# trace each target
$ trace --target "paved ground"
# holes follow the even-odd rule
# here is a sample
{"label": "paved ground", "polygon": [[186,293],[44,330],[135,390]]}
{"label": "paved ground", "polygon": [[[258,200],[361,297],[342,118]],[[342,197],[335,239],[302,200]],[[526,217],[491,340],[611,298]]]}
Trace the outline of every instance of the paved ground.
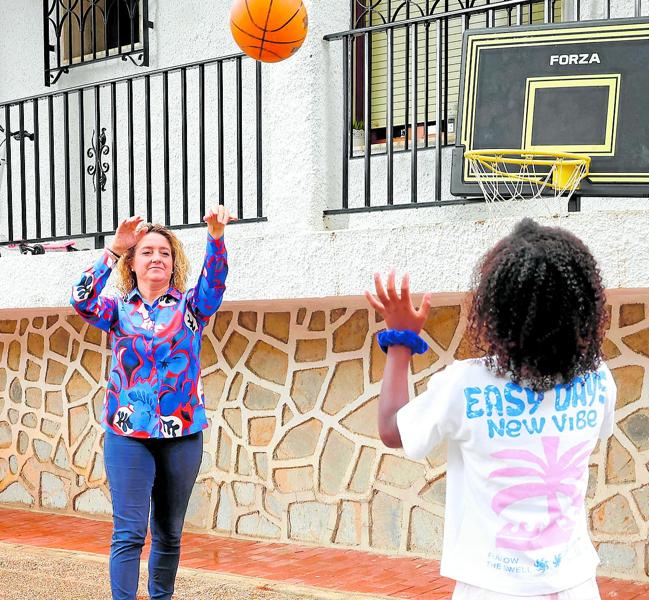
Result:
{"label": "paved ground", "polygon": [[[196,533],[184,533],[181,560],[182,571],[179,578],[176,599],[280,600],[303,599],[354,600],[358,598],[393,600],[450,600],[454,583],[440,575],[438,561],[406,556],[388,556],[351,550],[285,544],[228,538]],[[77,517],[0,507],[0,547],[5,551],[0,556],[0,600],[82,600],[108,597],[106,559],[111,532],[111,523]],[[649,600],[649,585],[602,577],[598,581],[602,600]],[[141,586],[142,598],[146,598],[146,585]],[[12,596],[3,596],[4,590],[11,590]]]}
{"label": "paved ground", "polygon": [[[2,585],[0,600],[110,600],[110,592],[107,576],[107,557],[77,552],[0,543],[0,581]],[[245,577],[240,577],[190,569],[179,569],[174,600],[348,600],[353,597],[366,600],[368,596],[353,596]],[[142,569],[139,592],[146,598],[146,568]]]}

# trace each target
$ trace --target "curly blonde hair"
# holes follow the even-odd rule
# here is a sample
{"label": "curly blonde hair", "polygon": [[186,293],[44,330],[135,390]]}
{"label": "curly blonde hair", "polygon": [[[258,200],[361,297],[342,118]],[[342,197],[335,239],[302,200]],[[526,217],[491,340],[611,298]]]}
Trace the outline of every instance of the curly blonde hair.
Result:
{"label": "curly blonde hair", "polygon": [[[165,237],[168,241],[171,247],[173,267],[172,275],[170,285],[181,292],[186,291],[189,268],[189,262],[184,250],[181,242],[175,234],[169,229],[159,224],[144,223],[140,226],[147,229],[147,233],[157,233]],[[133,246],[124,253],[119,260],[116,267],[118,278],[116,286],[123,295],[128,295],[137,285],[137,278],[131,268],[136,246]]]}

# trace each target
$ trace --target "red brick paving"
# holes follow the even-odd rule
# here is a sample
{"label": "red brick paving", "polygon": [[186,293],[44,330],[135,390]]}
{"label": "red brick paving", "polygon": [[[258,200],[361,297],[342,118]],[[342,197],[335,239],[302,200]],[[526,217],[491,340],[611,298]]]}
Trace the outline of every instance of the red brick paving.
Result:
{"label": "red brick paving", "polygon": [[[390,557],[359,551],[242,540],[195,533],[184,533],[181,566],[309,586],[342,592],[375,594],[400,599],[423,600],[441,600],[451,598],[454,582],[439,576],[439,562],[415,557]],[[73,550],[108,555],[111,532],[110,522],[40,512],[0,508],[0,542]],[[649,600],[649,585],[602,577],[598,579],[602,600]],[[149,553],[146,545],[145,556]]]}

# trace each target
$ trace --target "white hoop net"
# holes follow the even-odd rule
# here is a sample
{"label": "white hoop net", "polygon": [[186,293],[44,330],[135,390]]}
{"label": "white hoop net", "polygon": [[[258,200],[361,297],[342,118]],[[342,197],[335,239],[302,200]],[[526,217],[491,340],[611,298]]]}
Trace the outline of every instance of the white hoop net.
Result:
{"label": "white hoop net", "polygon": [[574,154],[518,150],[478,150],[464,153],[469,165],[470,175],[477,180],[490,210],[497,210],[504,214],[514,214],[521,210],[529,213],[530,209],[539,208],[539,199],[549,213],[564,212],[567,207],[567,202],[578,187],[582,179],[588,175],[591,157]]}

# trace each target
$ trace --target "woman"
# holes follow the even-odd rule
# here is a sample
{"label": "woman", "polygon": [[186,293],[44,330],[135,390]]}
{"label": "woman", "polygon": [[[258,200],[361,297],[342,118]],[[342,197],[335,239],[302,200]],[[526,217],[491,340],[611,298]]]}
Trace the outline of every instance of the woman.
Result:
{"label": "woman", "polygon": [[[112,350],[112,360],[101,423],[105,430],[104,455],[107,476],[112,498],[114,526],[109,566],[113,600],[132,600],[136,597],[141,550],[144,545],[150,513],[152,543],[149,561],[149,592],[151,599],[159,600],[172,598],[180,553],[180,542],[185,513],[202,458],[202,430],[207,426],[200,370],[201,332],[221,304],[228,267],[223,235],[225,226],[231,219],[227,210],[220,206],[208,211],[204,218],[208,228],[207,247],[203,267],[196,286],[186,291],[188,260],[177,237],[166,227],[144,223],[141,217],[131,217],[120,224],[111,245],[73,287],[71,304],[85,321],[109,333]],[[104,297],[99,295],[116,266],[122,298]]]}

